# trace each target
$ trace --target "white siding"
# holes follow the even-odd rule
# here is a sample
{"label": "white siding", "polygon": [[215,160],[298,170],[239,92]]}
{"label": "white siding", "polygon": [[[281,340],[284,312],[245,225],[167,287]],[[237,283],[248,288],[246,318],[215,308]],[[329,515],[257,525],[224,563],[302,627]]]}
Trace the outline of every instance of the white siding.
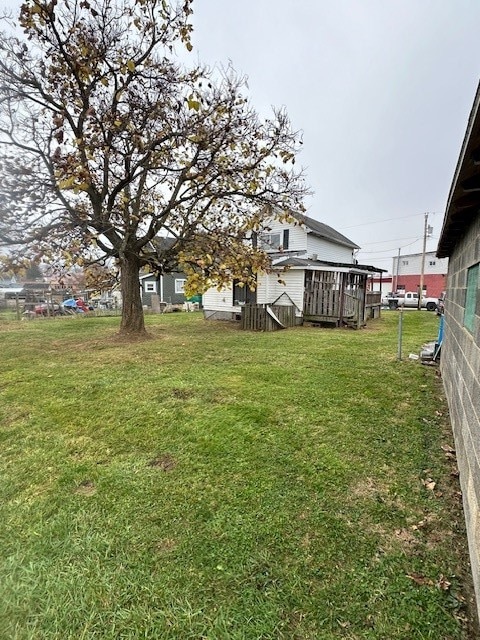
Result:
{"label": "white siding", "polygon": [[283,223],[273,219],[268,225],[271,230],[269,233],[273,233],[278,232],[283,234],[284,229],[289,229],[289,238],[288,251],[305,252],[307,247],[307,232],[305,228],[299,224],[287,223]]}
{"label": "white siding", "polygon": [[[400,256],[399,263],[398,276],[417,275],[421,273],[422,254],[412,254],[408,255]],[[424,273],[429,275],[432,274],[447,274],[448,270],[448,258],[437,258],[434,252],[429,252],[425,254],[425,262]],[[398,258],[397,256],[393,258],[393,264],[392,273],[397,274],[397,262]]]}
{"label": "white siding", "polygon": [[[270,304],[274,302],[283,294],[287,294],[298,308],[297,314],[303,310],[304,270],[296,270],[292,269],[279,276],[286,284],[282,284],[278,282],[279,277],[275,274],[267,274],[260,277],[257,289],[257,302],[260,304]],[[286,300],[282,300],[279,304],[285,304]]]}
{"label": "white siding", "polygon": [[[275,274],[264,274],[258,277],[257,296],[257,302],[260,304],[270,304],[277,300],[283,293],[287,294],[298,308],[298,312],[302,312],[303,306],[304,271],[292,269],[279,276]],[[218,311],[234,313],[240,313],[240,307],[232,305],[233,295],[232,287],[227,287],[219,291],[215,288],[208,289],[203,296],[203,307],[206,312]],[[279,278],[285,281],[285,284],[278,282]],[[282,300],[279,304],[286,304],[287,300]]]}
{"label": "white siding", "polygon": [[346,263],[353,263],[353,252],[352,248],[346,247],[333,242],[326,239],[317,237],[310,233],[307,238],[307,253],[309,258],[316,255],[318,260],[323,260],[331,262]]}
{"label": "white siding", "polygon": [[321,238],[310,232],[310,234],[302,224],[284,223],[275,220],[268,223],[272,233],[278,232],[283,233],[284,228],[289,230],[289,237],[288,252],[294,252],[301,257],[301,253],[310,258],[316,254],[318,260],[324,260],[332,262],[353,263],[353,249],[338,244],[325,238]]}
{"label": "white siding", "polygon": [[203,294],[202,303],[205,310],[216,311],[231,311],[233,312],[238,311],[238,307],[233,307],[233,290],[231,286],[227,286],[220,291],[215,287],[209,289]]}

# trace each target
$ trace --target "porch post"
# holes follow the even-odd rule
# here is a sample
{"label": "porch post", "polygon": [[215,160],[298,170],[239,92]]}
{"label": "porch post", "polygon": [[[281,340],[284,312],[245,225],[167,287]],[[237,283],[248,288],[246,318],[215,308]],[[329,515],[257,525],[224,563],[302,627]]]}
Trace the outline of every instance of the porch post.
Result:
{"label": "porch post", "polygon": [[348,275],[349,274],[344,273],[340,273],[340,289],[339,312],[339,326],[342,326],[343,322],[344,308],[344,300],[345,284],[345,280]]}
{"label": "porch post", "polygon": [[357,329],[361,328],[365,322],[366,300],[366,275],[361,275],[359,279],[359,289],[358,306]]}

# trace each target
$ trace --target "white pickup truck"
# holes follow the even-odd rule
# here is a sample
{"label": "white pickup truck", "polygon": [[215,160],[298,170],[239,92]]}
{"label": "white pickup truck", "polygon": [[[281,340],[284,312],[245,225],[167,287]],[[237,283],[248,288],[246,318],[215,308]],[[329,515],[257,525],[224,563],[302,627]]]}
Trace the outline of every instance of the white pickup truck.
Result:
{"label": "white pickup truck", "polygon": [[[386,305],[388,305],[389,309],[396,309],[399,307],[414,308],[418,308],[418,293],[414,292],[407,292],[401,295],[397,294],[389,294],[384,301]],[[438,299],[422,296],[421,307],[426,309],[429,311],[437,311]]]}

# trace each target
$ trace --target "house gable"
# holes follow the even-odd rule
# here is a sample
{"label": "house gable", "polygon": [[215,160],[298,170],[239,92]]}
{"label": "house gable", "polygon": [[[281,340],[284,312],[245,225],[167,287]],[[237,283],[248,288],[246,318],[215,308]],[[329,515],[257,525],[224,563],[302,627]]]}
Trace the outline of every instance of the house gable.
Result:
{"label": "house gable", "polygon": [[[319,259],[335,262],[347,262],[354,263],[354,251],[360,247],[329,226],[304,215],[294,215],[295,221],[289,222],[282,222],[278,220],[272,220],[268,226],[268,231],[263,234],[259,234],[259,238],[267,236],[273,240],[270,244],[270,250],[267,242],[263,246],[268,253],[293,254],[308,258]],[[281,245],[279,250],[277,239],[281,240]]]}

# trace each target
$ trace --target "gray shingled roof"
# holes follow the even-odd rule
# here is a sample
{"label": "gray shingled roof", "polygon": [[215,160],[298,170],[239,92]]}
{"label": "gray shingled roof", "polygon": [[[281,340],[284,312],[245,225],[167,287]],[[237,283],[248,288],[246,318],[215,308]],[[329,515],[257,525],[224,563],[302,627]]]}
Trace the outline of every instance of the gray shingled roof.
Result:
{"label": "gray shingled roof", "polygon": [[293,214],[296,219],[307,227],[313,235],[326,239],[341,245],[349,247],[353,249],[359,249],[360,247],[343,235],[331,227],[323,223],[301,214]]}

